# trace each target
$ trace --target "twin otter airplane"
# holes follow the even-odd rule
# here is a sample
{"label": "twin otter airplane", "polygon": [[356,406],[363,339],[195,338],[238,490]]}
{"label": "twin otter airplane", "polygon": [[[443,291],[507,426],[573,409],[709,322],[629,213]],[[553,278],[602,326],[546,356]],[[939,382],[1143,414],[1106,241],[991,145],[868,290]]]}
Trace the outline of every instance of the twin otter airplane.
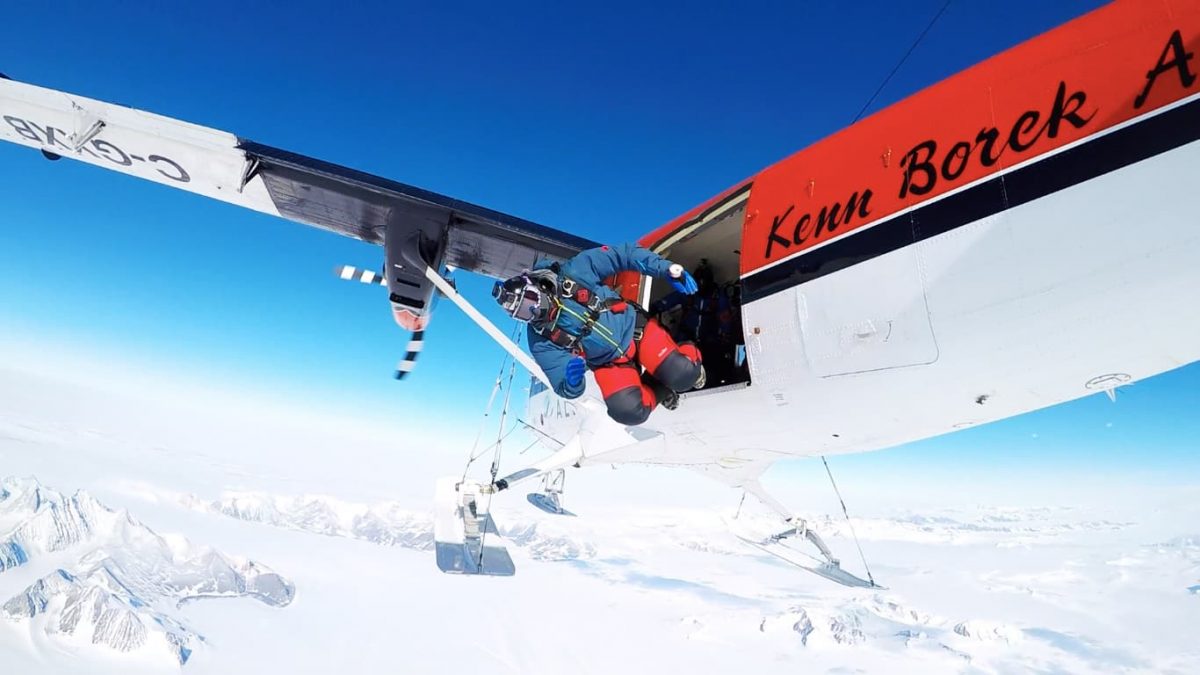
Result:
{"label": "twin otter airplane", "polygon": [[[957,74],[751,176],[639,240],[642,245],[690,268],[707,259],[716,281],[738,298],[742,335],[727,379],[686,395],[678,411],[659,410],[641,427],[622,427],[609,419],[593,381],[583,398],[564,402],[547,389],[535,363],[480,314],[442,275],[448,267],[500,279],[519,274],[540,255],[563,259],[597,243],[444,196],[180,121],[6,79],[0,81],[0,137],[55,158],[68,157],[383,246],[384,274],[344,269],[341,276],[386,285],[396,322],[415,334],[397,375],[408,373],[417,357],[436,292],[451,298],[534,375],[527,419],[555,450],[547,459],[504,477],[479,482],[454,478],[438,484],[437,561],[449,573],[512,574],[513,568],[483,502],[520,481],[542,480],[531,502],[556,513],[565,467],[632,462],[688,467],[754,495],[788,521],[781,532],[751,542],[841,584],[874,585],[845,571],[815,533],[762,489],[757,478],[777,459],[875,450],[971,427],[1118,387],[1200,359],[1200,59],[1200,0],[1119,0]],[[623,294],[647,307],[668,292],[664,283],[630,273],[617,280]],[[816,555],[806,557],[789,546],[810,541]]]}

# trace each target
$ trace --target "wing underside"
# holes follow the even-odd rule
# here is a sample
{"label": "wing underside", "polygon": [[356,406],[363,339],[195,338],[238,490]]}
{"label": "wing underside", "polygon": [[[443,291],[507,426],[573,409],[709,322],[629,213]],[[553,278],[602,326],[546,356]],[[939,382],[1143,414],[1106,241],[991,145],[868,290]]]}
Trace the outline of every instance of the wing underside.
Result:
{"label": "wing underside", "polygon": [[393,316],[398,325],[412,334],[407,354],[396,371],[398,379],[411,371],[435,304],[435,278],[453,267],[495,278],[509,278],[528,268],[539,256],[562,260],[596,244],[577,236],[433,192],[255,142],[231,134],[150,113],[11,80],[0,73],[0,139],[35,149],[52,161],[65,157],[382,246],[385,252],[379,284],[386,286]]}
{"label": "wing underside", "polygon": [[596,244],[583,238],[433,192],[242,139],[238,146],[251,164],[254,177],[261,179],[276,209],[285,218],[381,245],[387,240],[389,229],[403,223],[407,232],[421,231],[444,250],[443,264],[497,278],[506,278],[522,271],[539,255],[562,259]]}
{"label": "wing underside", "polygon": [[0,78],[0,139],[40,150],[49,158],[66,157],[376,244],[397,247],[396,260],[387,260],[392,270],[399,269],[399,287],[389,273],[389,291],[414,302],[424,295],[423,270],[399,260],[402,247],[428,265],[451,266],[500,279],[520,272],[538,256],[565,258],[595,243],[567,233],[423,189],[243,139],[232,134],[125,107]]}

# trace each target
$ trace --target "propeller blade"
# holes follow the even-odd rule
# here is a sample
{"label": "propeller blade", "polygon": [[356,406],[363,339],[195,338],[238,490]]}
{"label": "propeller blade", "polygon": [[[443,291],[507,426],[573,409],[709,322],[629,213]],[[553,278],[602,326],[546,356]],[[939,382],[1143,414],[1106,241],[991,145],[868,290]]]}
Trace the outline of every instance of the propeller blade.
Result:
{"label": "propeller blade", "polygon": [[353,281],[357,281],[364,284],[386,286],[387,284],[386,278],[383,274],[369,270],[347,265],[337,267],[334,271],[335,275],[344,280]]}
{"label": "propeller blade", "polygon": [[[423,348],[425,330],[413,332],[410,341],[407,346],[407,351],[405,356],[399,363],[395,372],[395,379],[402,380],[415,369],[415,363]],[[429,310],[431,316],[444,292],[439,289],[433,296]],[[452,288],[456,288],[455,281],[451,279],[446,279]],[[453,268],[449,268],[446,272],[452,272]]]}
{"label": "propeller blade", "polygon": [[425,330],[414,332],[407,346],[407,351],[405,356],[399,363],[395,372],[395,379],[402,380],[415,368],[415,363],[423,348],[424,336]]}

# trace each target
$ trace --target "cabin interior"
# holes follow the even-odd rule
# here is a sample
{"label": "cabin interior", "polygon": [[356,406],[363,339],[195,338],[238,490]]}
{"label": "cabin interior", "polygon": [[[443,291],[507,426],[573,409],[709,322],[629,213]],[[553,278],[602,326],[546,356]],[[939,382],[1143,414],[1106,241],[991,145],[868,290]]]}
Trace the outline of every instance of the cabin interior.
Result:
{"label": "cabin interior", "polygon": [[[701,292],[689,298],[674,296],[672,287],[668,283],[654,282],[643,290],[643,305],[655,313],[678,341],[694,341],[701,349],[708,377],[705,389],[709,390],[736,385],[745,386],[750,381],[741,316],[740,260],[743,229],[749,190],[747,185],[669,235],[653,247],[654,252],[689,269],[702,287]],[[702,279],[711,273],[711,287]]]}

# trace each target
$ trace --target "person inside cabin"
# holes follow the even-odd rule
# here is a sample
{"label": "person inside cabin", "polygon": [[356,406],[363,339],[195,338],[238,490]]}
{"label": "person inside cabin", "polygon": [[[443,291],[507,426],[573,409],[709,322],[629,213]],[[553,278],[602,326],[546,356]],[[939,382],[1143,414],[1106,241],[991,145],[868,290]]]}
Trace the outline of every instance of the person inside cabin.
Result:
{"label": "person inside cabin", "polygon": [[[702,332],[710,321],[712,310],[712,298],[714,286],[712,269],[705,258],[690,272],[697,283],[697,292],[690,294],[675,291],[654,302],[650,307],[651,314],[659,317],[662,322],[667,326],[667,314],[673,318],[669,323],[669,329],[675,341],[684,341],[699,343]],[[708,359],[704,359],[710,376],[712,369]],[[700,346],[702,354],[704,349]]]}
{"label": "person inside cabin", "polygon": [[671,293],[654,303],[651,308],[653,314],[658,316],[678,310],[673,326],[673,337],[678,341],[689,341],[697,344],[706,368],[708,386],[718,386],[746,379],[738,374],[737,357],[737,340],[740,336],[740,326],[735,325],[738,313],[736,289],[733,285],[722,286],[714,282],[714,271],[706,258],[692,272],[698,287],[696,294]]}
{"label": "person inside cabin", "polygon": [[668,280],[677,292],[687,295],[697,292],[697,282],[684,268],[634,244],[588,249],[561,263],[539,259],[530,270],[494,285],[493,296],[512,318],[527,323],[530,354],[542,368],[556,393],[566,399],[578,398],[585,390],[585,371],[592,369],[612,419],[624,425],[641,425],[659,404],[672,411],[678,406],[680,393],[704,386],[706,377],[699,349],[692,343],[677,344],[663,327],[634,302],[623,299],[606,281],[626,270]]}
{"label": "person inside cabin", "polygon": [[729,305],[729,351],[732,355],[731,364],[731,377],[730,382],[748,382],[750,378],[749,371],[749,365],[746,359],[745,348],[745,335],[742,315],[741,286],[740,281],[735,280],[724,285],[722,289],[728,299]]}

